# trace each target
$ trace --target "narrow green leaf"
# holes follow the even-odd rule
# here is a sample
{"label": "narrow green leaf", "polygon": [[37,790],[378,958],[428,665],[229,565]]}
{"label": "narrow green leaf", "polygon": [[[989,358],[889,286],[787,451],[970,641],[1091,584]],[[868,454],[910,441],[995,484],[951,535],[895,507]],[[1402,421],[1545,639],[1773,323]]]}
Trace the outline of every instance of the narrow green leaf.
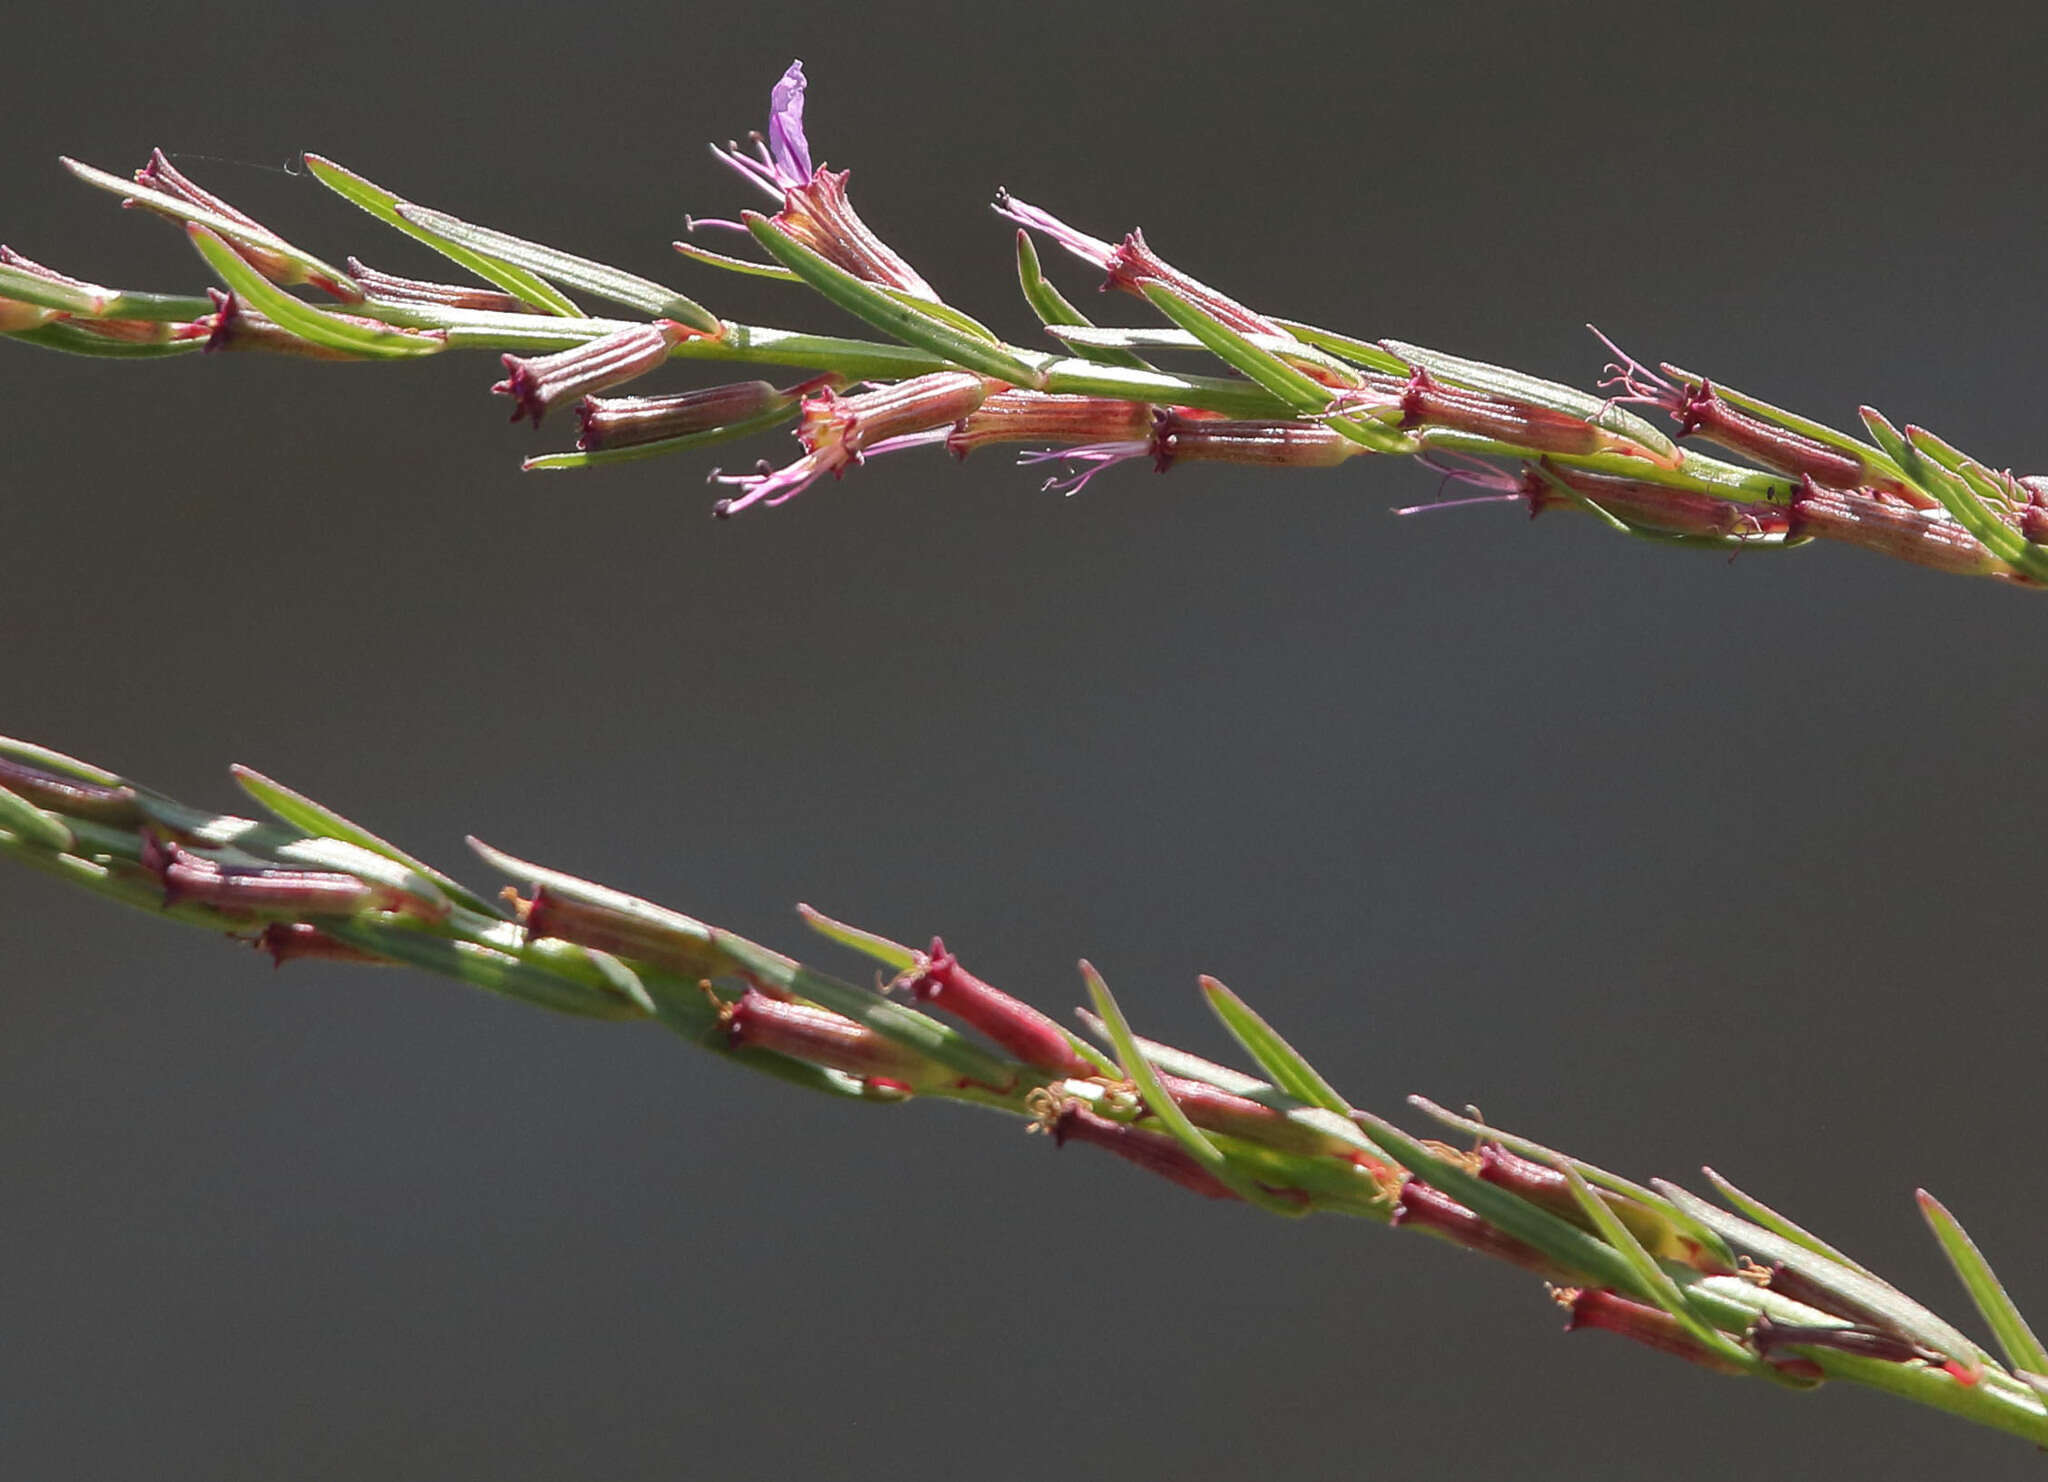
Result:
{"label": "narrow green leaf", "polygon": [[593,949],[583,948],[584,955],[617,996],[641,1009],[650,1017],[656,1016],[657,1008],[637,973],[619,958]]}
{"label": "narrow green leaf", "polygon": [[277,287],[248,265],[225,240],[203,226],[189,225],[186,229],[193,244],[217,275],[243,300],[287,330],[311,343],[373,358],[410,358],[439,352],[446,347],[439,337],[400,329],[379,329],[327,312]]}
{"label": "narrow green leaf", "polygon": [[397,863],[435,883],[448,897],[483,915],[504,918],[504,910],[461,885],[458,881],[314,800],[246,766],[235,764],[230,767],[231,777],[252,800],[282,822],[307,833],[339,839]]}
{"label": "narrow green leaf", "polygon": [[51,851],[66,852],[72,850],[76,842],[71,831],[60,816],[42,809],[9,789],[0,786],[0,826],[27,842]]}
{"label": "narrow green leaf", "polygon": [[1758,1359],[1745,1347],[1703,1319],[1689,1303],[1676,1282],[1658,1264],[1605,1199],[1595,1194],[1583,1176],[1567,1162],[1561,1170],[1583,1214],[1592,1222],[1602,1238],[1626,1260],[1655,1303],[1679,1322],[1697,1341],[1710,1350],[1752,1372],[1760,1367]]}
{"label": "narrow green leaf", "polygon": [[1212,1011],[1278,1088],[1296,1099],[1348,1118],[1353,1110],[1347,1101],[1279,1034],[1228,987],[1210,976],[1199,979],[1200,989]]}
{"label": "narrow green leaf", "polygon": [[582,316],[576,304],[535,274],[438,236],[403,218],[398,209],[407,203],[392,193],[322,157],[308,153],[304,157],[308,170],[316,180],[369,214],[426,245],[482,279],[536,307],[567,318]]}
{"label": "narrow green leaf", "polygon": [[824,297],[869,324],[909,344],[942,357],[965,369],[1021,386],[1040,387],[1040,372],[1000,344],[993,344],[932,313],[920,300],[917,307],[873,284],[861,280],[800,243],[766,217],[749,210],[742,218],[760,245]]}
{"label": "narrow green leaf", "polygon": [[1916,1190],[1916,1199],[1922,1213],[1971,1298],[1993,1332],[2012,1369],[2048,1375],[2048,1351],[2042,1345],[1971,1238],[1946,1207],[1925,1190]]}
{"label": "narrow green leaf", "polygon": [[742,439],[788,422],[800,414],[801,405],[793,403],[738,422],[654,442],[609,449],[583,450],[540,455],[527,459],[521,466],[526,471],[570,469],[634,461],[663,456],[697,447]]}
{"label": "narrow green leaf", "polygon": [[458,245],[657,317],[670,318],[703,332],[716,333],[720,320],[694,300],[653,281],[583,257],[472,223],[433,209],[402,202],[395,207],[402,219],[426,232]]}
{"label": "narrow green leaf", "polygon": [[1730,1214],[1665,1180],[1653,1180],[1652,1187],[1736,1246],[1764,1260],[1780,1262],[1822,1288],[1879,1317],[1896,1332],[1943,1355],[1974,1365],[1989,1357],[1982,1348],[1949,1323],[1859,1267],[1819,1253],[1804,1243]]}
{"label": "narrow green leaf", "polygon": [[1701,1170],[1703,1175],[1722,1197],[1744,1215],[1783,1238],[1804,1247],[1826,1260],[1848,1267],[1873,1281],[1883,1280],[1834,1247],[1734,1185],[1709,1166]]}
{"label": "narrow green leaf", "polygon": [[878,961],[898,974],[913,971],[921,958],[914,949],[827,916],[806,904],[800,903],[797,908],[800,916],[811,929],[831,940]]}
{"label": "narrow green leaf", "polygon": [[203,297],[130,292],[59,281],[7,264],[0,264],[0,297],[35,304],[86,318],[134,320],[163,323],[190,321],[212,312],[211,301]]}
{"label": "narrow green leaf", "polygon": [[350,276],[261,227],[254,227],[236,220],[68,158],[59,159],[68,171],[84,182],[188,223],[207,229],[227,239],[265,249],[290,260],[313,279],[332,283],[359,299],[362,291]]}
{"label": "narrow green leaf", "polygon": [[1297,1217],[1307,1212],[1302,1206],[1276,1196],[1237,1169],[1223,1151],[1192,1123],[1158,1078],[1158,1073],[1141,1050],[1116,1000],[1092,965],[1085,961],[1078,964],[1095,1010],[1101,1018],[1113,1044],[1122,1074],[1134,1083],[1147,1109],[1187,1152],[1210,1173],[1246,1201],[1271,1212]]}
{"label": "narrow green leaf", "polygon": [[[1336,393],[1160,283],[1150,282],[1141,285],[1144,296],[1180,327],[1190,332],[1217,356],[1301,415],[1320,415],[1327,410]],[[1403,454],[1416,451],[1414,440],[1383,428],[1369,418],[1339,416],[1326,418],[1329,426],[1374,452]]]}
{"label": "narrow green leaf", "polygon": [[75,283],[58,281],[0,262],[0,297],[78,315],[102,318],[112,295],[104,290],[95,290]]}
{"label": "narrow green leaf", "polygon": [[[1113,350],[1145,348],[1207,351],[1209,347],[1190,331],[1177,328],[1147,327],[1104,327],[1064,325],[1048,327],[1050,334],[1083,353]],[[1245,334],[1241,337],[1254,347],[1268,351],[1284,363],[1297,369],[1312,367],[1332,375],[1343,387],[1362,384],[1354,368],[1336,357],[1286,337],[1263,334]]]}
{"label": "narrow green leaf", "polygon": [[1406,376],[1414,367],[1380,345],[1302,323],[1285,319],[1276,319],[1276,323],[1305,342],[1325,351],[1340,356],[1358,366],[1383,373]]}
{"label": "narrow green leaf", "polygon": [[1458,1163],[1435,1153],[1400,1128],[1366,1111],[1352,1113],[1370,1137],[1397,1162],[1428,1184],[1461,1203],[1505,1233],[1538,1250],[1567,1271],[1584,1273],[1590,1280],[1654,1301],[1630,1264],[1618,1251],[1570,1222],[1472,1174]]}
{"label": "narrow green leaf", "polygon": [[598,983],[567,976],[551,966],[527,961],[520,953],[478,943],[391,926],[369,917],[353,917],[321,922],[322,930],[344,943],[425,970],[461,980],[479,988],[560,1012],[611,1021],[640,1017],[640,1011]]}
{"label": "narrow green leaf", "polygon": [[132,785],[121,775],[96,765],[40,745],[15,738],[0,736],[0,754],[21,762],[62,773],[86,781],[112,787]]}
{"label": "narrow green leaf", "polygon": [[[1040,261],[1029,231],[1019,227],[1016,238],[1018,273],[1022,294],[1041,322],[1047,326],[1092,327],[1092,321],[1061,294],[1043,275]],[[1082,346],[1082,353],[1092,361],[1135,369],[1152,369],[1142,358],[1122,348]]]}
{"label": "narrow green leaf", "polygon": [[670,244],[676,252],[702,264],[743,275],[800,284],[802,279],[788,268],[772,263],[760,263],[712,251],[688,242],[677,240]]}

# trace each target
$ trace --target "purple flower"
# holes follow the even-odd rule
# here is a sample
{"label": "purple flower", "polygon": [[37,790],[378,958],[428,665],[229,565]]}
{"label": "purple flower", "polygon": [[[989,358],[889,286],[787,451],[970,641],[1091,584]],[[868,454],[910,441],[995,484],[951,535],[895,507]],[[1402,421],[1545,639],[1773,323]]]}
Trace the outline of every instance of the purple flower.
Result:
{"label": "purple flower", "polygon": [[[799,61],[793,62],[773,90],[768,134],[751,136],[752,153],[733,141],[713,153],[776,200],[780,208],[773,220],[784,231],[852,275],[938,303],[939,296],[906,261],[880,240],[855,212],[846,197],[847,172],[814,167],[802,121],[806,81]],[[687,228],[710,227],[746,232],[745,224],[737,220],[687,217]]]}
{"label": "purple flower", "polygon": [[806,185],[815,174],[802,122],[806,83],[800,59],[793,62],[772,90],[768,136],[752,135],[753,155],[743,151],[737,142],[730,141],[723,149],[713,146],[714,154],[780,202],[785,192]]}

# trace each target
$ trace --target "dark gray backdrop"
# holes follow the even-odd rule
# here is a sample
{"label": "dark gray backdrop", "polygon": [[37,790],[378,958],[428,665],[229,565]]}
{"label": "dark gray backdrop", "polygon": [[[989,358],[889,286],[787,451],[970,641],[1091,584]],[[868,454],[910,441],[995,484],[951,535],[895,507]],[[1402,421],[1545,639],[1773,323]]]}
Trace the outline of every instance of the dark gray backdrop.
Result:
{"label": "dark gray backdrop", "polygon": [[[1220,1053],[1193,990],[1205,970],[1246,992],[1368,1106],[1422,1090],[1629,1171],[1681,1176],[1710,1161],[1927,1298],[1964,1307],[1911,1207],[1915,1183],[1935,1185],[2043,1315],[2038,892],[2042,600],[1826,548],[1726,563],[1496,509],[1395,521],[1431,484],[1398,463],[1312,476],[1122,470],[1064,502],[1000,457],[897,459],[730,526],[708,521],[703,457],[552,480],[516,472],[533,436],[506,428],[486,357],[382,368],[228,358],[131,368],[0,348],[7,496],[0,500],[0,726],[224,806],[228,761],[253,763],[467,874],[465,830],[808,952],[798,898],[907,939],[941,929],[974,966],[1051,1007],[1072,1003],[1085,951],[1150,1030]],[[582,1026],[424,978],[262,962],[11,869],[0,871],[0,1472],[42,1477],[1174,1476],[1770,1475],[2030,1472],[2026,1447],[1857,1392],[1796,1397],[1708,1376],[1561,1325],[1533,1281],[1425,1241],[1221,1208],[957,1109],[844,1110],[741,1075],[646,1029]],[[812,136],[875,224],[957,301],[1022,335],[998,183],[1106,234],[1138,223],[1164,252],[1261,306],[1587,381],[1602,357],[1580,323],[1840,423],[1865,399],[2023,471],[2048,464],[2040,420],[2041,26],[1969,11],[1840,25],[1726,8],[1357,7],[1338,23],[1285,7],[829,7],[299,14],[254,5],[51,12],[10,27],[0,240],[89,278],[169,288],[205,281],[175,234],[64,178],[59,151],[124,170],[152,146],[261,162],[316,148],[425,201],[660,275],[732,312],[839,327],[793,291],[714,278],[668,253],[683,216],[748,200],[702,145],[763,122],[766,90],[793,54],[810,65]],[[422,271],[433,262],[301,179],[187,158],[188,169],[323,253]]]}

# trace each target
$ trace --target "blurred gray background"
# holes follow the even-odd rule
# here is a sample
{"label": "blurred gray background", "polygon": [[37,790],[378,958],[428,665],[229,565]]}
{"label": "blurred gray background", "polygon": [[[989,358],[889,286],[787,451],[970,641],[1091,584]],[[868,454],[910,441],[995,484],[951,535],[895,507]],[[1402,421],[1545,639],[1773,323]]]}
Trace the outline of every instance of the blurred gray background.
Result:
{"label": "blurred gray background", "polygon": [[[1193,990],[1205,970],[1244,992],[1366,1106],[1422,1091],[1628,1172],[1686,1177],[1707,1161],[1942,1308],[1967,1310],[1909,1200],[1934,1186],[2044,1317],[2039,853],[2048,609],[2040,598],[1825,547],[1726,562],[1494,508],[1395,520],[1433,481],[1396,462],[1297,476],[1121,469],[1065,501],[1001,456],[896,458],[731,525],[708,520],[707,455],[578,476],[520,475],[518,458],[572,434],[507,427],[490,356],[371,368],[217,356],[154,366],[79,362],[0,344],[7,461],[0,507],[0,726],[223,808],[244,760],[480,882],[464,832],[646,894],[853,973],[793,918],[799,898],[906,940],[937,932],[991,979],[1062,1010],[1088,954],[1149,1032],[1223,1054]],[[1797,1396],[1719,1379],[1562,1325],[1534,1281],[1431,1242],[1208,1205],[1100,1158],[946,1106],[847,1110],[741,1074],[646,1028],[586,1026],[426,978],[258,958],[0,869],[0,1473],[15,1477],[348,1478],[1516,1476],[2033,1474],[2028,1448],[1859,1391]],[[1138,224],[1167,256],[1264,308],[1590,383],[1603,357],[1581,324],[1842,425],[1868,400],[2021,472],[2048,466],[2040,393],[2044,21],[1968,8],[1832,25],[1821,9],[1361,5],[1340,21],[1277,6],[465,8],[427,1],[394,16],[251,5],[54,8],[13,28],[0,117],[0,241],[88,279],[169,290],[207,281],[175,233],[65,178],[59,151],[122,171],[162,144],[195,176],[324,255],[424,273],[437,261],[301,179],[242,165],[318,149],[417,199],[661,276],[732,315],[839,330],[829,306],[675,260],[682,217],[755,203],[703,145],[764,124],[767,89],[795,54],[811,71],[811,136],[874,224],[954,300],[1023,337],[999,183],[1104,235]],[[1091,277],[1053,266],[1092,310]]]}

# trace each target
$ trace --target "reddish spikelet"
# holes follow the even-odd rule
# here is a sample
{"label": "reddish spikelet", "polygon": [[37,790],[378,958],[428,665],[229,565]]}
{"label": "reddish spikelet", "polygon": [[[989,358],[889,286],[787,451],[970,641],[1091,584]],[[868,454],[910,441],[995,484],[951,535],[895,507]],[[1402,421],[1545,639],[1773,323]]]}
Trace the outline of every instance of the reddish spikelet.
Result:
{"label": "reddish spikelet", "polygon": [[290,918],[354,915],[379,908],[429,917],[425,904],[411,896],[340,872],[271,867],[224,866],[146,828],[142,837],[141,864],[161,880],[165,907],[185,903],[201,905],[235,916],[280,916]]}
{"label": "reddish spikelet", "polygon": [[936,936],[908,986],[915,1000],[935,1006],[979,1031],[1022,1062],[1060,1077],[1088,1078],[1097,1074],[1096,1068],[1076,1052],[1068,1035],[1048,1016],[969,973]]}
{"label": "reddish spikelet", "polygon": [[253,938],[251,944],[272,956],[274,965],[281,967],[286,961],[306,959],[328,960],[370,965],[390,965],[390,960],[336,939],[312,924],[301,922],[272,922]]}
{"label": "reddish spikelet", "polygon": [[1398,1202],[1390,1219],[1394,1226],[1412,1226],[1469,1249],[1513,1264],[1554,1282],[1570,1283],[1580,1275],[1570,1272],[1533,1247],[1506,1234],[1457,1201],[1410,1175],[1401,1184]]}
{"label": "reddish spikelet", "polygon": [[528,940],[556,939],[645,964],[691,980],[736,972],[736,964],[704,938],[679,931],[664,931],[659,924],[601,905],[570,899],[544,885],[537,885],[530,901],[518,903],[521,918]]}
{"label": "reddish spikelet", "polygon": [[763,1049],[890,1086],[911,1089],[945,1084],[954,1079],[948,1071],[867,1027],[823,1008],[774,999],[752,987],[724,1012],[728,1043],[733,1047]]}
{"label": "reddish spikelet", "polygon": [[348,271],[370,300],[381,303],[426,305],[498,312],[545,315],[547,311],[499,289],[467,285],[453,285],[392,275],[372,268],[352,256],[346,259]]}
{"label": "reddish spikelet", "polygon": [[1704,440],[1748,458],[1766,469],[1833,489],[1872,489],[1919,509],[1939,507],[1937,501],[1887,475],[1861,457],[1770,422],[1727,403],[1705,377],[1694,382],[1667,364],[1662,369],[1680,382],[1665,403],[1681,438],[1697,432]]}
{"label": "reddish spikelet", "polygon": [[[1964,575],[1987,576],[2021,582],[2031,580],[1991,552],[1944,510],[1911,508],[1867,491],[1826,489],[1809,480],[1802,483],[1788,512],[1787,534],[1838,541],[1935,570]],[[2035,508],[2028,504],[2020,514],[2022,532]]]}
{"label": "reddish spikelet", "polygon": [[939,296],[911,266],[873,232],[852,208],[845,189],[850,171],[835,172],[820,166],[805,183],[785,190],[783,207],[772,220],[787,234],[853,276],[902,291],[933,303],[940,302]]}
{"label": "reddish spikelet", "polygon": [[1848,1326],[1782,1324],[1765,1315],[1758,1317],[1749,1334],[1749,1340],[1760,1356],[1778,1366],[1801,1361],[1801,1356],[1779,1357],[1780,1351],[1792,1347],[1818,1348],[1891,1363],[1919,1362],[1942,1368],[1964,1385],[1975,1384],[1981,1373],[1969,1366],[1925,1348],[1897,1334],[1859,1324]]}
{"label": "reddish spikelet", "polygon": [[1075,1100],[1063,1101],[1048,1123],[1057,1146],[1076,1141],[1104,1149],[1133,1164],[1207,1198],[1229,1200],[1239,1198],[1169,1136],[1148,1132],[1102,1116]]}
{"label": "reddish spikelet", "polygon": [[546,413],[562,403],[637,379],[664,364],[671,346],[697,332],[668,319],[637,325],[543,357],[501,356],[508,378],[491,386],[492,393],[510,397],[514,403],[511,421],[529,417],[537,428]]}
{"label": "reddish spikelet", "polygon": [[123,827],[138,825],[145,819],[133,789],[125,785],[106,785],[57,773],[0,755],[0,785],[42,808],[61,815]]}
{"label": "reddish spikelet", "polygon": [[1530,471],[1521,485],[1533,516],[1557,507],[1577,508],[1582,499],[1634,528],[1664,535],[1720,539],[1769,537],[1788,534],[1793,520],[1786,506],[1721,499],[1710,495],[1616,475],[1593,472],[1545,461],[1540,472]]}
{"label": "reddish spikelet", "polygon": [[1567,1332],[1589,1329],[1613,1332],[1651,1348],[1722,1374],[1742,1374],[1743,1367],[1729,1358],[1710,1349],[1685,1330],[1675,1317],[1659,1308],[1626,1298],[1606,1288],[1578,1290],[1570,1296]]}
{"label": "reddish spikelet", "polygon": [[962,460],[975,449],[992,444],[1022,442],[1073,444],[1142,440],[1151,434],[1154,411],[1148,404],[1111,398],[1050,393],[1010,388],[991,395],[956,424],[945,440],[947,449]]}
{"label": "reddish spikelet", "polygon": [[[1589,1231],[1597,1232],[1576,1199],[1563,1173],[1515,1153],[1497,1143],[1485,1143],[1478,1149],[1478,1176]],[[1727,1274],[1729,1267],[1680,1235],[1676,1227],[1658,1212],[1636,1201],[1596,1189],[1595,1196],[1601,1198],[1644,1247],[1659,1258],[1680,1261],[1711,1274]]]}
{"label": "reddish spikelet", "polygon": [[1206,1083],[1161,1073],[1160,1079],[1169,1094],[1196,1127],[1233,1136],[1283,1151],[1306,1155],[1351,1157],[1356,1151],[1354,1145],[1289,1118],[1284,1112]]}
{"label": "reddish spikelet", "polygon": [[764,381],[732,383],[697,391],[650,397],[599,398],[586,395],[577,406],[580,428],[577,447],[585,451],[643,445],[698,433],[759,417],[779,407],[788,407],[813,391],[844,383],[836,376],[824,376],[781,391]]}
{"label": "reddish spikelet", "polygon": [[[1448,386],[1435,380],[1424,367],[1416,366],[1406,384],[1397,383],[1403,430],[1424,427],[1442,428],[1496,440],[1538,453],[1575,455],[1611,452],[1640,457],[1664,467],[1676,467],[1678,459],[1658,454],[1634,440],[1576,415],[1462,387]],[[1385,394],[1384,387],[1393,378],[1376,376],[1369,379],[1366,399]]]}
{"label": "reddish spikelet", "polygon": [[195,323],[208,331],[205,353],[256,351],[327,361],[355,361],[368,358],[355,352],[318,344],[296,335],[255,310],[247,308],[235,293],[209,289],[216,311]]}
{"label": "reddish spikelet", "polygon": [[1213,461],[1260,467],[1335,467],[1366,451],[1363,445],[1322,424],[1309,422],[1223,419],[1196,415],[1175,408],[1161,408],[1154,417],[1150,447],[1156,471],[1164,472],[1177,461]]}
{"label": "reddish spikelet", "polygon": [[[265,235],[273,235],[254,218],[192,182],[173,167],[161,149],[155,149],[146,165],[133,173],[137,184],[239,223]],[[353,286],[305,269],[300,263],[272,249],[226,235],[227,244],[265,278],[284,287],[310,282],[333,297],[346,302],[360,302],[363,294]],[[131,199],[123,203],[164,214],[146,201]]]}

